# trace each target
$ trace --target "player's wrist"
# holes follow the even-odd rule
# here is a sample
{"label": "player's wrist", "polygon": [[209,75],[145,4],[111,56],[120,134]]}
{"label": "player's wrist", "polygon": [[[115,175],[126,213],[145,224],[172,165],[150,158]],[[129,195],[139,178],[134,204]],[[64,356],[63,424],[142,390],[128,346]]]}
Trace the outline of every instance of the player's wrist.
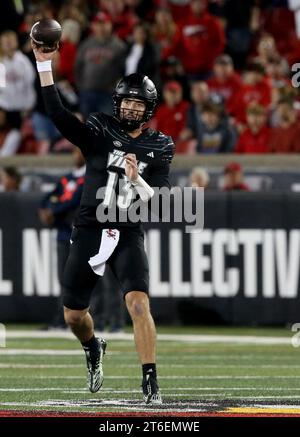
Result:
{"label": "player's wrist", "polygon": [[36,61],[37,69],[37,70],[39,73],[48,72],[52,72],[52,61],[50,60],[46,60],[44,61]]}
{"label": "player's wrist", "polygon": [[132,185],[136,186],[137,184],[138,186],[139,182],[140,175],[139,175],[133,180],[131,180]]}
{"label": "player's wrist", "polygon": [[153,188],[149,186],[145,180],[139,175],[138,176],[135,182],[131,182],[140,196],[141,200],[145,202],[149,200],[154,194],[154,192]]}

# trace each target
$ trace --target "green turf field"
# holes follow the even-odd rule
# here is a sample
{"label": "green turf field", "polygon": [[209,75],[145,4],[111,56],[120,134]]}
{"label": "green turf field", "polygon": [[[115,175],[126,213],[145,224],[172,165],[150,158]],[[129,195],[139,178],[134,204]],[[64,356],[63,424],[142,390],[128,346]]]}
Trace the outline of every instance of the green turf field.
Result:
{"label": "green turf field", "polygon": [[[288,329],[220,328],[158,328],[159,335],[172,335],[172,338],[158,340],[158,364],[159,380],[164,402],[161,407],[150,407],[143,405],[140,388],[141,380],[141,372],[133,341],[112,336],[108,341],[107,353],[104,362],[105,379],[102,390],[96,394],[89,393],[85,386],[85,358],[78,342],[70,338],[55,338],[58,334],[43,332],[43,336],[52,335],[48,338],[32,338],[37,331],[17,331],[15,326],[8,330],[7,346],[0,349],[0,410],[82,412],[156,412],[183,413],[193,412],[206,413],[247,412],[254,413],[262,409],[268,412],[277,412],[277,404],[281,413],[300,414],[300,381],[299,348],[293,347],[290,342],[293,333]],[[213,335],[211,343],[207,335]]]}

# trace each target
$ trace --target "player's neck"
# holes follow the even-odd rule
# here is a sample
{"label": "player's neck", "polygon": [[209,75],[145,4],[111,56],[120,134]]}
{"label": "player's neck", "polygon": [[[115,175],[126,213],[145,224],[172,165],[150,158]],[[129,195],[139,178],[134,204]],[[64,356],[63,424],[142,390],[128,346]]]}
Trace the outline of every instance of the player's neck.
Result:
{"label": "player's neck", "polygon": [[133,131],[129,132],[128,131],[128,135],[132,137],[132,138],[136,138],[142,134],[142,129],[140,128]]}

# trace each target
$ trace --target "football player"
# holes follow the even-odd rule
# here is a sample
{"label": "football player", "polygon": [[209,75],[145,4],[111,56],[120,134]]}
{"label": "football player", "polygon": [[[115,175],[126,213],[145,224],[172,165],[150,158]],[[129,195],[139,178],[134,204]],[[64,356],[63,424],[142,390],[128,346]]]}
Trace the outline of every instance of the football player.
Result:
{"label": "football player", "polygon": [[[142,386],[144,399],[147,404],[160,404],[162,400],[157,381],[156,364],[156,331],[149,304],[149,285],[148,262],[144,247],[144,238],[141,223],[134,223],[129,220],[103,223],[97,219],[97,208],[100,204],[109,208],[113,199],[117,198],[116,205],[129,207],[135,190],[143,201],[149,200],[153,194],[153,187],[169,187],[169,167],[173,156],[174,144],[170,137],[149,128],[144,128],[144,124],[152,117],[157,101],[157,91],[152,81],[146,76],[135,74],[123,77],[118,83],[113,94],[114,117],[101,113],[92,113],[85,122],[81,122],[63,106],[53,80],[51,64],[56,52],[46,53],[32,43],[37,63],[45,105],[48,114],[64,137],[80,148],[86,160],[86,174],[80,208],[71,237],[71,246],[63,277],[63,299],[65,320],[81,343],[86,354],[88,373],[88,384],[91,392],[96,392],[101,388],[103,381],[102,359],[106,348],[105,340],[96,338],[94,334],[93,321],[89,311],[90,298],[104,260],[109,263],[121,286],[127,308],[132,320],[136,347],[142,367]],[[96,195],[98,188],[106,187],[102,202]],[[105,260],[103,253],[109,251],[111,255]],[[119,184],[120,180],[124,183],[122,189]]]}

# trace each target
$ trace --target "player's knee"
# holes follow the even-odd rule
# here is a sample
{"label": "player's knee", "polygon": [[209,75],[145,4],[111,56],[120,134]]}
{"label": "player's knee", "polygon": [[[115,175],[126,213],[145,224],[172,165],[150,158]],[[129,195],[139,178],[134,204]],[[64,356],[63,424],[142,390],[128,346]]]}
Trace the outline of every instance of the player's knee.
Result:
{"label": "player's knee", "polygon": [[149,300],[147,295],[143,293],[139,292],[129,292],[126,296],[126,304],[130,315],[133,320],[138,319],[140,319],[146,317],[149,313]]}
{"label": "player's knee", "polygon": [[80,325],[82,321],[82,320],[86,314],[86,311],[72,310],[65,308],[64,309],[64,316],[66,324],[71,327],[74,326]]}

